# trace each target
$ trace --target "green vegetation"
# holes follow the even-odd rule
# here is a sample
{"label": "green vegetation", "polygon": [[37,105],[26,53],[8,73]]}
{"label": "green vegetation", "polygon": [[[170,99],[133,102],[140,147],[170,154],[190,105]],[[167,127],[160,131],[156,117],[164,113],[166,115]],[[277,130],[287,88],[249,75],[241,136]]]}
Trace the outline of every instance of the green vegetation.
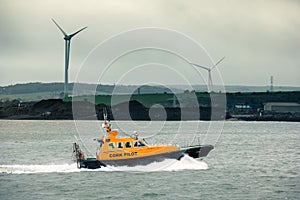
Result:
{"label": "green vegetation", "polygon": [[[138,101],[148,108],[156,104],[160,104],[166,107],[172,107],[180,102],[180,104],[193,105],[192,101],[196,94],[198,102],[202,106],[210,106],[211,96],[214,95],[219,95],[219,93],[210,93],[203,92],[185,91],[183,86],[173,86],[178,89],[169,89],[164,87],[154,86],[122,86],[106,85],[84,84],[79,83],[79,87],[87,94],[73,99],[76,101],[86,101],[98,104],[103,104],[112,106],[132,100]],[[26,84],[19,84],[0,87],[0,101],[4,102],[10,100],[16,99],[22,102],[35,102],[44,99],[59,99],[63,97],[63,83],[28,83]],[[288,91],[276,92],[236,92],[232,93],[228,92],[226,95],[227,101],[227,105],[232,106],[235,104],[261,104],[265,102],[299,102],[299,88],[289,88],[291,89],[295,89],[295,92]],[[235,87],[245,91],[253,90],[251,89],[259,90],[259,87],[239,86]],[[69,83],[70,94],[73,89],[74,83]],[[70,102],[73,98],[69,98],[64,101]],[[177,94],[174,98],[173,92]],[[201,91],[200,87],[197,91]],[[92,95],[96,92],[96,96]],[[110,96],[114,93],[113,97]]]}
{"label": "green vegetation", "polygon": [[44,99],[56,99],[61,97],[62,93],[50,92],[34,92],[32,93],[13,94],[0,94],[0,100],[5,101],[9,100],[13,100],[16,99],[24,102],[37,101]]}
{"label": "green vegetation", "polygon": [[149,108],[150,107],[156,104],[158,104],[162,105],[166,107],[172,107],[175,100],[175,104],[178,104],[178,101],[192,104],[194,100],[199,99],[197,100],[201,100],[206,103],[205,104],[205,105],[209,104],[210,100],[210,94],[208,93],[183,93],[177,94],[176,95],[169,93],[158,94],[160,93],[156,94],[126,94],[112,95],[114,96],[108,95],[98,95],[94,97],[95,96],[83,96],[65,99],[66,102],[75,101],[87,101],[93,103],[97,105],[100,104],[104,104],[110,106],[114,106],[118,104],[123,103],[130,101],[137,101],[144,105],[144,106]]}

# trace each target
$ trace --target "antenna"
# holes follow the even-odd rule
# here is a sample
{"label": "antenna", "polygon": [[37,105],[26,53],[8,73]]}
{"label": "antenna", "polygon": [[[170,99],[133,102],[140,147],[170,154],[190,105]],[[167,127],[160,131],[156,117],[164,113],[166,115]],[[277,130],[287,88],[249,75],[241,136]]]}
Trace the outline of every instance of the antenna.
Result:
{"label": "antenna", "polygon": [[270,79],[270,92],[273,92],[274,88],[273,87],[273,76],[271,76]]}
{"label": "antenna", "polygon": [[103,109],[103,117],[106,124],[107,121],[107,111],[105,106]]}
{"label": "antenna", "polygon": [[211,70],[212,70],[220,63],[226,58],[224,57],[222,58],[215,64],[211,67],[212,68],[202,66],[194,63],[189,63],[192,65],[199,67],[208,71],[208,92],[212,92],[213,90],[213,83],[211,74]]}
{"label": "antenna", "polygon": [[72,34],[68,35],[58,24],[53,18],[52,20],[54,23],[63,34],[64,35],[65,45],[65,74],[64,91],[64,98],[67,98],[68,96],[68,74],[69,62],[70,48],[70,44],[72,37],[73,37],[77,34],[83,30],[87,28],[87,26],[77,31]]}

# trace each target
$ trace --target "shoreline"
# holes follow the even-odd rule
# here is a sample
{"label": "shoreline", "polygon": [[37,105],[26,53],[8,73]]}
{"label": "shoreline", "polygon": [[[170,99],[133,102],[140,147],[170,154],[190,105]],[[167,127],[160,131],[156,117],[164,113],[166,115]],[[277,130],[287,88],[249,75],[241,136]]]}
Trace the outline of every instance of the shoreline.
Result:
{"label": "shoreline", "polygon": [[[148,119],[150,120],[138,119],[113,119],[109,121],[207,121],[226,121],[230,122],[230,121],[259,122],[300,122],[300,118],[285,118],[279,117],[281,118],[275,117],[271,117],[261,118],[255,117],[251,117],[247,118],[247,117],[234,118],[235,117],[231,118],[216,120],[195,119],[190,119],[182,120],[178,119],[168,120],[155,120]],[[11,116],[9,117],[1,117],[0,120],[6,120],[11,121],[9,120],[16,121],[28,120],[45,121],[64,121],[83,120],[81,121],[90,120],[104,120],[100,118],[96,118],[95,116],[91,117],[87,117],[78,119],[70,118],[64,116],[58,117],[50,117],[30,116]]]}
{"label": "shoreline", "polygon": [[[111,96],[101,95],[94,97],[94,104],[92,97],[88,96],[63,99],[48,99],[35,102],[23,102],[16,100],[0,102],[0,119],[15,120],[73,120],[74,118],[84,120],[96,119],[103,120],[103,110],[107,110],[108,116],[111,120],[161,121],[186,121],[191,120],[196,121],[200,120],[207,121],[217,121],[221,120],[238,121],[277,121],[300,122],[300,92],[285,92],[243,93],[212,93],[214,94],[205,93],[163,94],[146,94],[134,95],[128,100],[119,96],[120,100],[117,104],[111,105]],[[212,105],[211,99],[210,95],[226,97],[225,105]],[[183,95],[186,106],[181,106],[175,98],[177,95]],[[273,103],[276,106],[283,105],[279,111],[269,109],[265,106]],[[198,105],[194,106],[188,103],[190,98],[197,96]]]}

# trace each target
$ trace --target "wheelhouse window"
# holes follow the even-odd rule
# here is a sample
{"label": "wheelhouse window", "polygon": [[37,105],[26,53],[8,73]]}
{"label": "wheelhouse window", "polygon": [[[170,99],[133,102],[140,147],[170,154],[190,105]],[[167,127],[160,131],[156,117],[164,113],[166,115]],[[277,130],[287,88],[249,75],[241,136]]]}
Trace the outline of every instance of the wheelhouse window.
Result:
{"label": "wheelhouse window", "polygon": [[118,142],[118,148],[123,148],[124,147],[123,142]]}
{"label": "wheelhouse window", "polygon": [[145,143],[144,143],[141,141],[135,141],[134,143],[134,147],[139,147],[146,146]]}
{"label": "wheelhouse window", "polygon": [[115,148],[115,144],[112,142],[108,144],[109,149],[114,149]]}
{"label": "wheelhouse window", "polygon": [[132,146],[131,142],[126,142],[125,145],[126,148],[131,148]]}

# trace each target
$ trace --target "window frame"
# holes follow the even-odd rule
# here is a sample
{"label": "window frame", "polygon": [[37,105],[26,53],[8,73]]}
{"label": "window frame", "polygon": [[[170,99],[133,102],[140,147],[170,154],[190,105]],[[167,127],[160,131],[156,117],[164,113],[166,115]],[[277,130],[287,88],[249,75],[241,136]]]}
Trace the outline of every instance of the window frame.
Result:
{"label": "window frame", "polygon": [[[121,149],[120,148],[124,148],[124,143],[122,142],[118,142],[117,147],[117,148]],[[120,146],[121,143],[121,147]]]}
{"label": "window frame", "polygon": [[[132,142],[128,141],[126,142],[125,143],[125,148],[132,148]],[[127,144],[130,144],[130,147],[127,146]]]}
{"label": "window frame", "polygon": [[[112,150],[116,148],[116,146],[114,142],[109,142],[108,145],[108,149]],[[109,146],[112,144],[114,146]]]}
{"label": "window frame", "polygon": [[134,141],[134,146],[133,144],[134,148],[145,147],[146,145],[144,142],[140,141],[136,141],[138,140]]}

